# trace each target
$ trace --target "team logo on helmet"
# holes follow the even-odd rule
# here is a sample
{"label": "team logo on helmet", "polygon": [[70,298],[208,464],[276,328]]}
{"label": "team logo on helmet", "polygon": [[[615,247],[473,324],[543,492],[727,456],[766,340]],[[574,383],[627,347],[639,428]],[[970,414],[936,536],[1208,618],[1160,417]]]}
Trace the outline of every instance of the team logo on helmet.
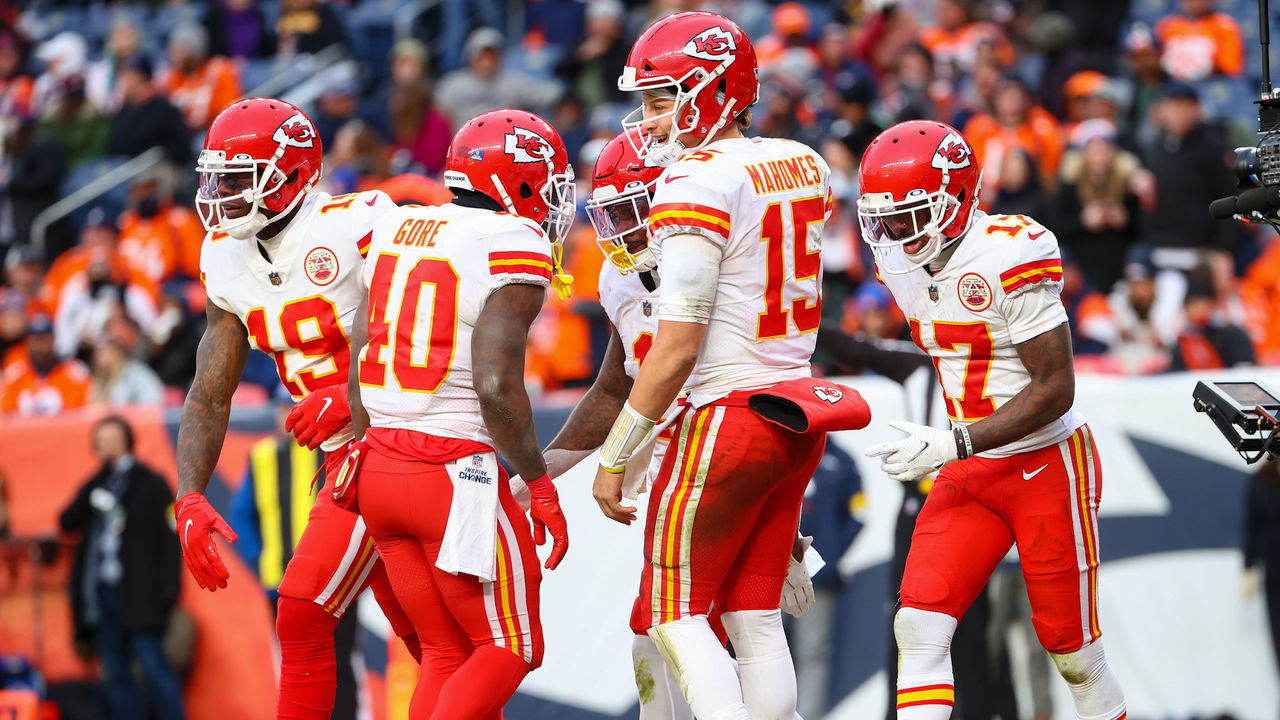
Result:
{"label": "team logo on helmet", "polygon": [[931,166],[940,170],[951,170],[969,167],[972,163],[972,155],[965,140],[953,132],[947,134],[936,149],[931,161]]}
{"label": "team logo on helmet", "polygon": [[544,162],[555,154],[549,141],[533,131],[519,127],[515,127],[512,132],[506,134],[504,140],[504,152],[514,157],[514,162],[521,163]]}
{"label": "team logo on helmet", "polygon": [[274,132],[272,138],[275,142],[294,147],[303,148],[309,148],[314,147],[317,134],[311,122],[302,113],[296,113],[284,121]]}
{"label": "team logo on helmet", "polygon": [[968,273],[961,277],[957,286],[958,295],[963,305],[968,309],[974,312],[981,312],[989,308],[992,302],[992,293],[987,281],[976,273]]}
{"label": "team logo on helmet", "polygon": [[339,267],[337,259],[333,252],[323,247],[317,247],[308,253],[305,259],[304,266],[307,277],[315,284],[319,286],[326,286],[330,284],[336,279]]}
{"label": "team logo on helmet", "polygon": [[707,29],[690,39],[681,51],[685,54],[696,58],[713,61],[722,61],[738,49],[735,40],[731,34],[719,26]]}

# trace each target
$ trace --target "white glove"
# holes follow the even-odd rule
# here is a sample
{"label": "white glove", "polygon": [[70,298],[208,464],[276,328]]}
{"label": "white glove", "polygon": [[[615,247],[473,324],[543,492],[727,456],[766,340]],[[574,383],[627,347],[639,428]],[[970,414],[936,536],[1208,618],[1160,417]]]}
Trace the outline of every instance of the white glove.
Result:
{"label": "white glove", "polygon": [[[788,569],[780,599],[780,609],[793,617],[799,617],[813,604],[815,597],[810,575],[803,559],[797,562],[793,553],[789,558]],[[805,536],[798,540],[806,552],[812,542],[812,537]]]}
{"label": "white glove", "polygon": [[516,501],[526,513],[529,511],[531,506],[531,494],[528,487],[519,475],[512,475],[509,479],[509,488]]}
{"label": "white glove", "polygon": [[948,463],[958,459],[955,437],[951,431],[938,429],[905,421],[889,421],[888,426],[908,434],[906,438],[881,443],[866,449],[863,453],[868,457],[882,456],[882,469],[892,479],[902,482],[912,481],[938,470]]}

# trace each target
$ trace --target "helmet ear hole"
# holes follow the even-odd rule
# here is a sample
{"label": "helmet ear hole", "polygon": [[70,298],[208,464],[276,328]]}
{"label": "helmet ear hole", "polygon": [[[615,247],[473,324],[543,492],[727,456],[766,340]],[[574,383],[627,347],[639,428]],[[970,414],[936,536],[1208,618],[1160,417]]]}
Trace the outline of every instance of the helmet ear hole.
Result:
{"label": "helmet ear hole", "polygon": [[959,204],[963,205],[966,200],[966,188],[961,188],[957,195],[957,199]]}
{"label": "helmet ear hole", "polygon": [[519,189],[519,194],[522,199],[530,199],[533,195],[533,191],[530,185],[526,182],[522,182]]}

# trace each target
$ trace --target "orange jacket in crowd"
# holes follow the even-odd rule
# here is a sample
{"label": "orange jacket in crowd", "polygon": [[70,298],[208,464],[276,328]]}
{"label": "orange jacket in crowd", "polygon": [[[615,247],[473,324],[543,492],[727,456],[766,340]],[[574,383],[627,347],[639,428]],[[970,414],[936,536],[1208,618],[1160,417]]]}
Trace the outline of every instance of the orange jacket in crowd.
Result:
{"label": "orange jacket in crowd", "polygon": [[[1170,15],[1159,21],[1155,29],[1155,35],[1162,48],[1161,63],[1166,71],[1176,79],[1188,81],[1201,79],[1215,73],[1238,77],[1243,74],[1244,52],[1241,30],[1233,18],[1225,14],[1214,12],[1198,19],[1193,19],[1180,15]],[[1212,66],[1207,65],[1212,58]]]}
{"label": "orange jacket in crowd", "polygon": [[1015,59],[1014,49],[999,27],[991,23],[979,22],[970,22],[953,31],[948,31],[940,27],[933,27],[922,30],[919,37],[920,42],[928,49],[940,66],[954,63],[962,70],[966,71],[972,68],[980,43],[989,42],[993,44],[997,60],[1005,67],[1012,65]]}
{"label": "orange jacket in crowd", "polygon": [[452,201],[453,193],[439,182],[421,175],[406,173],[389,178],[376,185],[377,189],[383,190],[396,204],[414,203],[426,206],[443,205]]}
{"label": "orange jacket in crowd", "polygon": [[983,170],[983,185],[984,209],[997,192],[1002,160],[1009,147],[1020,147],[1034,160],[1040,171],[1042,183],[1049,187],[1054,186],[1064,148],[1062,131],[1056,119],[1047,111],[1036,105],[1028,110],[1027,119],[1020,125],[1012,128],[1004,127],[992,115],[980,114],[969,120],[962,132],[970,142]]}
{"label": "orange jacket in crowd", "polygon": [[574,310],[579,303],[599,304],[598,286],[603,258],[597,247],[593,230],[588,226],[580,225],[569,234],[565,251],[565,272],[573,276],[573,297],[561,301],[554,291],[549,290],[546,303],[530,332],[526,373],[539,379],[546,389],[560,388],[567,382],[590,379],[593,373],[589,319]]}
{"label": "orange jacket in crowd", "polygon": [[176,67],[170,69],[159,85],[170,101],[181,110],[189,128],[196,129],[207,127],[221,109],[235,101],[241,94],[239,71],[233,62],[223,57],[208,58],[194,73],[186,74]]}
{"label": "orange jacket in crowd", "polygon": [[1251,263],[1240,283],[1239,296],[1245,310],[1245,324],[1257,351],[1259,363],[1269,364],[1280,359],[1280,242],[1271,242],[1257,259]]}
{"label": "orange jacket in crowd", "polygon": [[68,408],[78,407],[86,404],[91,378],[88,369],[77,360],[60,361],[46,376],[39,375],[29,359],[23,358],[6,368],[0,378],[0,413],[19,412],[25,415],[55,415]]}
{"label": "orange jacket in crowd", "polygon": [[131,210],[121,214],[117,250],[127,264],[157,286],[162,284],[180,272],[193,279],[198,279],[200,250],[205,232],[199,219],[193,211],[182,206],[173,205],[162,208],[156,216],[148,219]]}
{"label": "orange jacket in crowd", "polygon": [[[85,272],[89,265],[88,253],[84,247],[75,247],[59,255],[51,265],[45,276],[40,299],[51,314],[55,315],[64,288],[71,279]],[[113,273],[118,282],[123,282],[146,291],[155,302],[160,298],[159,285],[131,265],[119,251],[113,254],[111,262]],[[199,277],[198,269],[195,277]]]}

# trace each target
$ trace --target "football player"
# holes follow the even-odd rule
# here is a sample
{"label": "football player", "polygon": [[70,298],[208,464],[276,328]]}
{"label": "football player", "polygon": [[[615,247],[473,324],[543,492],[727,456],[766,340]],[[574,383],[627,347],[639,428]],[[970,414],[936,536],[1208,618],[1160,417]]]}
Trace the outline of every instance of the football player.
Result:
{"label": "football player", "polygon": [[[359,349],[349,385],[359,428],[369,427],[357,447],[359,467],[355,485],[341,490],[353,495],[386,564],[393,588],[422,640],[423,660],[409,712],[411,718],[455,719],[496,718],[525,675],[541,664],[543,652],[538,590],[541,578],[536,550],[549,531],[554,541],[546,569],[556,568],[568,549],[566,523],[535,436],[532,413],[523,380],[527,334],[559,269],[556,250],[574,216],[573,174],[561,136],[537,114],[499,109],[471,119],[454,135],[443,180],[457,197],[447,206],[405,208],[377,222],[362,279],[368,290],[367,311],[362,309],[352,346]],[[497,451],[528,481],[534,534],[510,491]]]}
{"label": "football player", "polygon": [[[812,149],[793,141],[744,137],[758,92],[756,55],[748,38],[735,23],[710,12],[672,14],[649,27],[634,44],[618,84],[622,90],[642,93],[643,105],[623,122],[642,159],[666,168],[655,186],[648,222],[661,283],[655,309],[659,330],[604,444],[593,493],[606,516],[629,525],[635,510],[620,503],[626,462],[680,395],[669,446],[649,496],[640,602],[632,619],[634,629],[652,638],[698,718],[793,718],[796,699],[794,670],[780,620],[779,602],[798,525],[802,495],[825,446],[825,433],[793,433],[773,426],[746,406],[750,392],[811,379],[809,362],[818,328],[821,231],[830,206],[827,164]],[[707,620],[714,599],[734,648],[741,677]]]}
{"label": "football player", "polygon": [[874,250],[877,273],[907,317],[914,342],[934,359],[952,426],[946,431],[900,421],[889,424],[908,436],[866,449],[893,479],[909,482],[937,471],[937,477],[918,517],[906,565],[894,627],[900,651],[896,712],[904,720],[939,720],[950,717],[954,695],[949,646],[956,624],[1012,545],[1017,545],[1038,636],[1070,687],[1078,719],[1109,720],[1126,717],[1124,695],[1105,658],[1097,614],[1098,510],[1102,481],[1099,453],[1084,417],[1074,407],[1074,374],[1068,317],[1060,299],[1063,269],[1055,235],[1034,219],[1021,215],[988,215],[980,210],[981,172],[970,144],[950,126],[932,121],[910,121],[893,126],[874,139],[860,162],[858,211],[864,238]]}
{"label": "football player", "polygon": [[[230,405],[251,345],[274,358],[281,381],[297,401],[287,424],[302,445],[326,450],[325,476],[330,479],[352,435],[346,389],[350,331],[363,291],[358,280],[375,220],[397,208],[383,192],[375,191],[333,197],[312,190],[322,173],[322,147],[312,121],[298,107],[274,98],[251,98],[228,105],[211,123],[197,168],[201,180],[195,204],[208,232],[201,251],[201,272],[207,295],[207,327],[198,349],[196,375],[184,405],[177,444],[179,482],[175,506],[177,526],[187,566],[201,587],[213,591],[226,586],[229,574],[211,534],[216,532],[234,543],[236,535],[203,496],[216,464],[227,428]],[[416,657],[420,653],[412,627],[397,604],[363,522],[355,514],[335,507],[328,493],[320,493],[279,586],[277,630],[282,655],[277,717],[321,720],[331,716],[336,679],[334,629],[354,599],[370,584],[394,629]]]}

